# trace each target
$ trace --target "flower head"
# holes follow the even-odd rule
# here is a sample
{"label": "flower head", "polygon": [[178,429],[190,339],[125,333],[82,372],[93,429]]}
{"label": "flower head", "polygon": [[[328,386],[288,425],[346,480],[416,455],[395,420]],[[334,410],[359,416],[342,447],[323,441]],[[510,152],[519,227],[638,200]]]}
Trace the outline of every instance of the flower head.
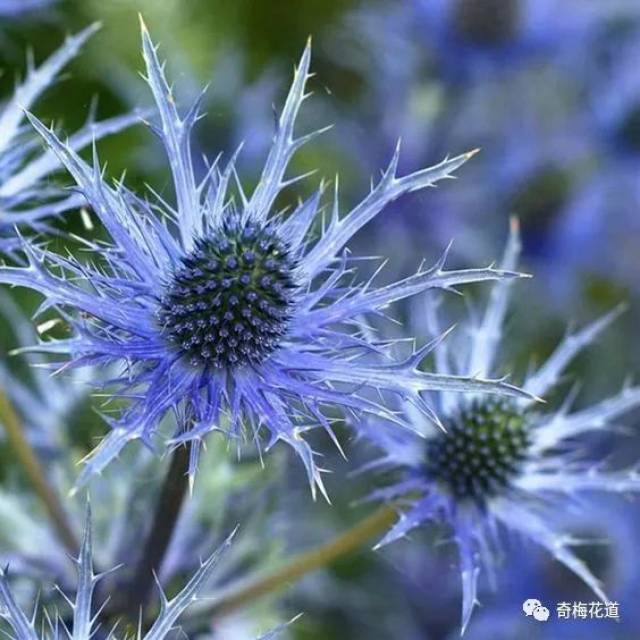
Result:
{"label": "flower head", "polygon": [[[19,243],[13,232],[14,228],[25,225],[41,230],[46,229],[44,219],[84,205],[85,201],[80,194],[71,194],[50,183],[49,178],[61,169],[61,163],[52,151],[37,153],[37,139],[30,130],[24,127],[25,112],[54,81],[59,73],[78,53],[87,40],[100,28],[95,24],[71,37],[38,68],[30,66],[26,78],[15,90],[13,96],[0,107],[0,251],[9,252],[17,248]],[[116,117],[95,123],[92,113],[88,123],[68,140],[69,148],[77,151],[106,136],[120,131],[139,121],[140,117],[137,113]]]}
{"label": "flower head", "polygon": [[69,339],[42,343],[42,350],[70,355],[73,365],[120,363],[123,375],[112,381],[115,395],[128,398],[131,403],[87,463],[79,482],[104,468],[128,442],[139,439],[149,444],[166,414],[174,410],[179,418],[172,444],[192,442],[190,476],[195,475],[200,442],[208,432],[224,429],[235,438],[247,430],[256,441],[263,425],[270,435],[268,447],[281,440],[292,446],[304,462],[312,488],[323,486],[312,450],[302,437],[310,425],[321,425],[333,436],[330,422],[323,409],[327,405],[395,420],[395,416],[370,391],[400,395],[420,404],[422,391],[437,389],[522,395],[521,391],[498,380],[430,374],[417,369],[428,349],[419,350],[404,362],[379,361],[381,346],[369,343],[363,336],[362,318],[371,313],[379,314],[393,302],[430,288],[448,289],[464,283],[512,277],[516,274],[489,268],[445,272],[443,260],[396,283],[376,288],[373,282],[352,282],[354,261],[345,248],[351,237],[390,202],[405,193],[434,185],[472,156],[472,152],[402,177],[396,175],[398,152],[370,194],[344,217],[339,215],[337,191],[328,225],[316,231],[322,187],[287,216],[272,210],[280,191],[300,178],[284,178],[294,152],[320,132],[294,138],[294,121],[304,98],[310,58],[309,45],[300,61],[259,183],[249,198],[238,186],[237,201],[229,193],[229,183],[235,176],[235,155],[223,170],[215,162],[202,180],[197,181],[190,151],[190,131],[199,118],[198,104],[181,118],[148,33],[143,25],[143,47],[148,82],[157,103],[161,123],[155,130],[164,143],[175,187],[176,207],[159,198],[151,204],[127,190],[120,182],[114,188],[104,183],[97,158],[91,168],[34,117],[32,122],[70,172],[111,236],[111,244],[86,243],[94,253],[94,263],[81,263],[25,241],[26,268],[0,268],[0,282],[33,288],[46,296],[43,308],[63,307],[76,334]]}
{"label": "flower head", "polygon": [[[33,613],[27,616],[18,604],[10,588],[7,570],[0,570],[0,619],[4,619],[11,628],[12,634],[6,634],[17,640],[37,640],[41,638],[73,638],[77,640],[89,640],[94,637],[99,627],[98,620],[105,605],[97,606],[93,602],[96,586],[107,574],[94,574],[93,552],[90,511],[87,507],[84,536],[77,560],[77,590],[73,601],[64,596],[72,611],[72,621],[71,628],[67,628],[66,618],[57,611],[52,615],[47,612],[38,612],[36,603]],[[233,536],[233,532],[218,549],[204,561],[181,591],[169,600],[158,583],[160,599],[160,611],[147,633],[138,630],[137,636],[138,640],[163,640],[175,629],[176,624],[188,607],[198,600],[204,587],[223,553],[230,546]],[[114,640],[120,636],[115,627],[106,631],[106,637]],[[37,619],[40,613],[42,613],[42,636],[37,632]],[[275,637],[281,628],[271,631],[259,640]]]}
{"label": "flower head", "polygon": [[[579,411],[569,411],[573,395],[556,412],[542,412],[527,399],[496,399],[477,396],[460,400],[446,392],[439,394],[438,406],[446,431],[435,433],[425,428],[426,418],[412,406],[405,409],[415,429],[425,434],[426,440],[398,431],[390,431],[379,425],[363,425],[364,432],[382,448],[386,455],[373,463],[373,467],[402,469],[402,479],[375,492],[373,498],[388,500],[408,499],[408,507],[379,545],[387,544],[405,536],[411,530],[430,521],[444,523],[458,546],[463,592],[462,625],[465,630],[477,599],[477,581],[481,569],[493,573],[501,528],[539,544],[587,583],[601,600],[607,600],[600,583],[570,548],[576,541],[563,529],[559,514],[580,494],[595,491],[621,493],[640,490],[640,475],[637,470],[607,470],[584,454],[584,436],[595,430],[609,431],[617,418],[640,404],[640,388],[625,388],[619,394]],[[435,347],[435,357],[440,372],[475,372],[487,376],[494,368],[508,300],[508,284],[496,284],[482,322],[469,328],[464,345],[455,350],[455,358],[444,340]],[[523,389],[538,397],[557,383],[562,372],[575,355],[593,341],[620,311],[616,310],[578,332],[567,336],[543,365],[531,373],[524,382]],[[514,222],[502,267],[515,268],[519,248],[518,226]],[[428,309],[430,330],[438,331],[432,305]]]}

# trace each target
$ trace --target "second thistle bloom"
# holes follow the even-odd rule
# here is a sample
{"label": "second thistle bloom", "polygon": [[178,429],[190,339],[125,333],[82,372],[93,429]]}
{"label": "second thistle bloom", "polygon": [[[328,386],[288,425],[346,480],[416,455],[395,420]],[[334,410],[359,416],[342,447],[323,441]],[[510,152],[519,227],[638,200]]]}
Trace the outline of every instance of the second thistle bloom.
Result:
{"label": "second thistle bloom", "polygon": [[[467,628],[477,597],[480,570],[494,578],[503,533],[515,534],[544,548],[557,560],[583,580],[603,602],[607,600],[600,582],[570,547],[578,542],[566,530],[560,516],[575,503],[576,496],[596,491],[622,494],[640,491],[640,474],[636,468],[605,470],[601,461],[586,456],[584,438],[594,431],[609,431],[620,416],[640,405],[640,388],[633,387],[582,410],[571,412],[572,395],[556,412],[544,412],[528,399],[473,397],[461,398],[439,392],[437,402],[446,432],[434,432],[421,412],[406,404],[402,410],[415,429],[425,435],[426,441],[409,432],[392,431],[379,424],[363,424],[363,432],[385,452],[370,465],[375,469],[400,471],[400,480],[373,493],[372,498],[398,503],[403,509],[396,524],[379,544],[384,545],[404,537],[412,530],[427,523],[440,523],[458,548],[463,595],[462,628]],[[482,320],[467,327],[463,341],[453,352],[446,341],[438,342],[433,350],[438,369],[443,374],[475,372],[484,377],[494,371],[508,302],[509,285],[497,283]],[[526,378],[522,388],[533,396],[542,396],[558,383],[569,362],[597,337],[618,313],[618,309],[563,340],[546,362]],[[519,251],[518,229],[514,222],[502,268],[515,268]],[[425,309],[428,329],[436,335],[440,333],[434,305]]]}
{"label": "second thistle bloom", "polygon": [[370,193],[346,215],[339,214],[337,190],[327,224],[317,225],[323,187],[287,215],[273,209],[280,191],[300,179],[284,177],[293,154],[319,132],[295,138],[294,122],[305,96],[305,83],[309,75],[310,47],[304,52],[279,121],[259,183],[249,198],[238,185],[234,198],[229,184],[236,181],[235,157],[223,168],[214,162],[205,176],[197,179],[190,147],[190,133],[199,116],[197,103],[184,117],[179,113],[150,36],[143,25],[143,50],[149,83],[161,120],[154,128],[165,147],[175,190],[175,206],[157,196],[149,203],[120,185],[106,185],[97,158],[91,167],[36,119],[31,121],[65,165],[112,238],[108,245],[89,243],[95,263],[82,263],[27,242],[23,245],[29,264],[28,268],[0,268],[0,282],[33,288],[46,296],[45,309],[55,305],[66,309],[75,333],[70,339],[43,343],[43,350],[70,356],[73,365],[122,364],[122,375],[112,381],[112,394],[130,400],[129,408],[111,424],[112,430],[89,459],[79,482],[104,468],[132,440],[150,443],[165,415],[173,410],[179,418],[172,445],[191,442],[190,476],[196,472],[199,447],[206,433],[223,429],[235,438],[247,432],[258,442],[262,426],[269,434],[268,447],[281,440],[291,445],[304,462],[312,488],[323,486],[313,453],[302,434],[312,425],[324,427],[333,437],[327,406],[394,420],[394,414],[376,399],[386,393],[423,405],[421,393],[430,390],[523,394],[510,385],[477,377],[432,374],[419,370],[423,351],[402,362],[378,361],[383,346],[368,343],[363,334],[362,317],[381,312],[392,303],[430,288],[448,289],[465,283],[514,277],[514,273],[488,268],[446,272],[443,260],[398,282],[381,287],[353,280],[354,262],[345,248],[352,237],[394,199],[448,177],[473,154],[466,154],[405,176],[396,176],[398,153]]}

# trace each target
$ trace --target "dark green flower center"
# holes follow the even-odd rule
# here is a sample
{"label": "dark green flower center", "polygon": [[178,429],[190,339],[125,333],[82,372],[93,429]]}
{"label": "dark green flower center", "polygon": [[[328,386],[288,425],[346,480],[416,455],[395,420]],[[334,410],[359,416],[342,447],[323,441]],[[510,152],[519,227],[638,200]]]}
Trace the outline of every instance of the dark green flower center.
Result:
{"label": "dark green flower center", "polygon": [[176,269],[161,301],[158,315],[164,334],[188,359],[195,366],[221,368],[260,363],[276,349],[285,332],[293,310],[296,287],[293,276],[295,262],[289,254],[288,249],[273,230],[235,223],[229,223],[208,237],[199,240],[193,252],[181,260],[182,264]]}
{"label": "dark green flower center", "polygon": [[426,469],[428,476],[442,483],[459,499],[473,499],[480,502],[508,486],[513,478],[517,475],[523,462],[526,458],[530,444],[527,415],[510,401],[490,399],[484,399],[473,402],[445,424],[447,431],[428,442],[426,454]]}

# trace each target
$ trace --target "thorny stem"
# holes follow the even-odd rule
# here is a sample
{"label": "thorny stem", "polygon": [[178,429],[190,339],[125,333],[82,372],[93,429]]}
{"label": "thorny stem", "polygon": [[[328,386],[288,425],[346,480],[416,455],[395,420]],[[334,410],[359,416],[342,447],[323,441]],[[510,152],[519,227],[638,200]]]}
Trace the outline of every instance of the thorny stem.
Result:
{"label": "thorny stem", "polygon": [[176,449],[174,453],[158,499],[148,536],[144,543],[143,550],[133,578],[126,591],[127,595],[127,600],[123,605],[128,618],[132,620],[137,620],[141,610],[147,602],[154,580],[154,573],[158,574],[174,532],[188,487],[188,472],[190,449],[189,444]]}
{"label": "thorny stem", "polygon": [[11,402],[5,392],[0,388],[0,422],[4,426],[9,442],[13,449],[18,460],[24,469],[35,491],[49,515],[59,538],[69,553],[74,557],[78,554],[79,543],[68,521],[66,513],[58,496],[49,483],[41,463],[28,440],[25,436],[22,424]]}
{"label": "thorny stem", "polygon": [[202,614],[217,616],[228,614],[246,605],[263,596],[283,590],[308,573],[332,563],[337,559],[357,549],[374,536],[382,534],[397,518],[398,512],[394,506],[384,506],[339,536],[325,544],[297,556],[282,567],[260,577],[243,581],[235,587],[233,586],[210,606],[203,608],[198,614],[199,618]]}

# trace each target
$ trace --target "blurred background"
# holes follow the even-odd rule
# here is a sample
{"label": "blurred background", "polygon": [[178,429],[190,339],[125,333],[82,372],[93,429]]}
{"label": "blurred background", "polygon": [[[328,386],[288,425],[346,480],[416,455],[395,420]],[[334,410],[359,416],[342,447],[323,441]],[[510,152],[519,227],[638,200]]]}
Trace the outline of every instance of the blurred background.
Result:
{"label": "blurred background", "polygon": [[[630,309],[572,368],[572,378],[582,380],[578,405],[608,395],[640,370],[640,303],[640,3],[635,0],[310,0],[301,2],[278,0],[61,0],[49,6],[0,14],[1,96],[9,96],[24,68],[27,49],[40,62],[59,46],[64,36],[98,19],[104,26],[37,105],[36,114],[71,131],[82,125],[96,95],[100,118],[151,104],[141,72],[138,12],[142,14],[168,65],[179,102],[186,108],[206,84],[205,118],[197,128],[197,153],[231,153],[245,140],[239,165],[243,182],[254,184],[274,130],[273,105],[281,106],[294,66],[309,35],[313,36],[313,97],[303,108],[299,131],[333,123],[334,128],[299,154],[294,168],[319,170],[291,198],[310,192],[320,176],[340,175],[343,202],[355,202],[389,161],[398,138],[402,139],[401,169],[413,170],[479,146],[482,152],[458,172],[459,179],[393,204],[357,238],[356,250],[390,258],[382,278],[409,274],[423,259],[433,263],[452,239],[451,265],[481,266],[500,258],[511,215],[520,217],[524,244],[523,269],[536,277],[517,286],[507,339],[514,374],[546,355],[571,323],[583,324],[625,299]],[[452,554],[431,549],[428,533],[417,533],[412,540],[374,554],[366,549],[302,581],[286,595],[213,626],[220,638],[240,640],[255,621],[284,619],[302,610],[305,616],[288,631],[291,639],[438,639],[458,636],[460,588]],[[471,639],[581,638],[640,638],[640,615],[636,607],[640,584],[634,553],[640,541],[639,509],[614,497],[589,521],[567,518],[576,533],[610,537],[610,544],[580,548],[621,608],[622,623],[562,622],[537,626],[521,614],[521,600],[531,596],[550,603],[591,599],[582,584],[541,554],[514,546],[505,557],[497,592],[481,591],[481,607],[466,636]],[[351,461],[345,463],[325,441],[318,442],[334,472],[326,482],[334,504],[312,503],[299,465],[283,455],[268,457],[264,512],[248,530],[249,546],[265,545],[265,556],[281,557],[332,537],[368,511],[351,503],[370,489],[367,478],[350,478],[348,470],[368,456],[341,434]],[[143,126],[102,141],[99,151],[113,177],[126,170],[129,186],[141,189],[149,183],[162,194],[168,190],[168,175],[158,143]],[[256,506],[241,493],[256,486],[250,458],[239,465],[227,455],[228,479],[243,469],[231,493],[217,492],[216,510],[224,522],[245,517]],[[105,426],[87,407],[68,436],[79,457]],[[603,452],[622,463],[638,458],[637,437],[620,443],[596,442]],[[21,478],[4,443],[0,443],[4,487],[21,487]],[[465,301],[451,300],[461,315],[488,292],[477,287]],[[13,299],[27,314],[35,309],[36,299],[16,291]],[[73,214],[56,224],[70,232],[82,229],[79,216]],[[4,330],[0,342],[5,353],[15,345],[15,335]],[[637,436],[640,418],[627,423]],[[27,379],[18,362],[7,365]]]}

